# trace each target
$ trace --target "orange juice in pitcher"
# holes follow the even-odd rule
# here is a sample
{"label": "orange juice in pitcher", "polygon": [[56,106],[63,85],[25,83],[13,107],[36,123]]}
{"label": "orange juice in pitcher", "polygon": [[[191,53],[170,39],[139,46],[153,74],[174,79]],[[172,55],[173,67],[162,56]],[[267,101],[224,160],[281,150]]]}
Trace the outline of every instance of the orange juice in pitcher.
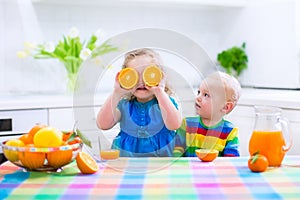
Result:
{"label": "orange juice in pitcher", "polygon": [[[253,129],[252,135],[249,142],[249,150],[250,156],[257,152],[267,157],[269,162],[269,166],[275,167],[280,166],[284,157],[286,152],[290,149],[292,143],[291,138],[288,131],[288,124],[287,120],[281,117],[281,109],[273,107],[261,106],[255,106],[255,114],[256,114],[254,130]],[[289,144],[287,147],[285,137],[290,136]]]}

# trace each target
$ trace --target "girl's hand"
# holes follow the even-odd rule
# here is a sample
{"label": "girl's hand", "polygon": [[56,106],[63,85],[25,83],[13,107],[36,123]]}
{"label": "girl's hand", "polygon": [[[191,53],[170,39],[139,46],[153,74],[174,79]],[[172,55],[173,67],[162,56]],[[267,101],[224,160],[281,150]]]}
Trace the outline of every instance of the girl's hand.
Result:
{"label": "girl's hand", "polygon": [[146,89],[148,89],[148,90],[153,92],[155,96],[157,94],[159,93],[157,92],[163,91],[165,90],[166,82],[166,77],[164,73],[163,72],[163,77],[159,84],[156,86],[152,86],[152,87],[145,85]]}
{"label": "girl's hand", "polygon": [[114,88],[114,93],[115,93],[121,96],[121,97],[125,95],[130,95],[132,94],[132,90],[128,90],[121,87],[120,82],[119,84],[118,76],[120,72],[119,71],[116,75],[115,79]]}

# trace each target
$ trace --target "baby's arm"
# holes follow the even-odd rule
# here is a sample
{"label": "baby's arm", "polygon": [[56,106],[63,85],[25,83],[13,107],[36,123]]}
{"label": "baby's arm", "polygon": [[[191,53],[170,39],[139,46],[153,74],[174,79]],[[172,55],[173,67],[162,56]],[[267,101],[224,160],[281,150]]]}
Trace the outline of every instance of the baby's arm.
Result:
{"label": "baby's arm", "polygon": [[226,157],[236,157],[240,156],[239,149],[238,150],[239,146],[238,131],[238,129],[236,128],[234,128],[229,135],[227,140],[226,145],[223,151],[223,156]]}

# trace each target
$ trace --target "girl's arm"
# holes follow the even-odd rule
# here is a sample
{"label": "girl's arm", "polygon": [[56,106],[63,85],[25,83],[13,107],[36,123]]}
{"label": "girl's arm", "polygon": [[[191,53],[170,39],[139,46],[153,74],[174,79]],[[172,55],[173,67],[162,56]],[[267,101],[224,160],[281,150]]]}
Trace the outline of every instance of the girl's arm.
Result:
{"label": "girl's arm", "polygon": [[120,111],[117,108],[117,106],[121,98],[119,95],[114,92],[107,98],[107,99],[100,109],[97,116],[97,125],[99,129],[106,130],[112,128],[120,119],[121,115]]}
{"label": "girl's arm", "polygon": [[131,91],[121,88],[119,83],[117,79],[118,73],[115,80],[114,89],[112,93],[107,99],[100,109],[97,116],[97,125],[99,129],[106,130],[111,128],[119,121],[121,117],[121,113],[117,107],[119,102],[122,98],[125,95],[131,92]]}
{"label": "girl's arm", "polygon": [[154,93],[158,101],[159,106],[161,111],[164,122],[166,126],[169,130],[175,130],[179,128],[182,120],[180,111],[178,110],[170,99],[169,95],[166,93],[162,87],[152,87],[151,89]]}
{"label": "girl's arm", "polygon": [[165,74],[163,74],[163,78],[157,87],[150,87],[146,86],[146,88],[152,91],[156,97],[160,108],[165,125],[169,130],[174,130],[178,129],[181,125],[182,119],[180,111],[178,110],[170,99],[169,95],[164,91],[166,83],[166,78]]}
{"label": "girl's arm", "polygon": [[177,157],[184,156],[186,148],[186,118],[184,118],[181,125],[179,129],[176,130],[175,142],[175,146],[173,152],[173,157]]}

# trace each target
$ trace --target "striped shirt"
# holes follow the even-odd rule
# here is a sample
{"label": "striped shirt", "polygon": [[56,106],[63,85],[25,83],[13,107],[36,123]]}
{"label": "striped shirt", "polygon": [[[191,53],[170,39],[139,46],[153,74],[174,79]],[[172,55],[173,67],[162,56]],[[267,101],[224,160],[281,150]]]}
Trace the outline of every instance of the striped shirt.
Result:
{"label": "striped shirt", "polygon": [[234,127],[232,123],[226,120],[222,119],[222,121],[216,125],[209,127],[205,126],[199,116],[189,117],[184,118],[181,127],[177,131],[176,139],[175,143],[174,154],[180,152],[181,156],[190,157],[196,157],[195,150],[198,149],[215,149],[219,151],[219,156],[239,156],[239,149],[238,128]]}

